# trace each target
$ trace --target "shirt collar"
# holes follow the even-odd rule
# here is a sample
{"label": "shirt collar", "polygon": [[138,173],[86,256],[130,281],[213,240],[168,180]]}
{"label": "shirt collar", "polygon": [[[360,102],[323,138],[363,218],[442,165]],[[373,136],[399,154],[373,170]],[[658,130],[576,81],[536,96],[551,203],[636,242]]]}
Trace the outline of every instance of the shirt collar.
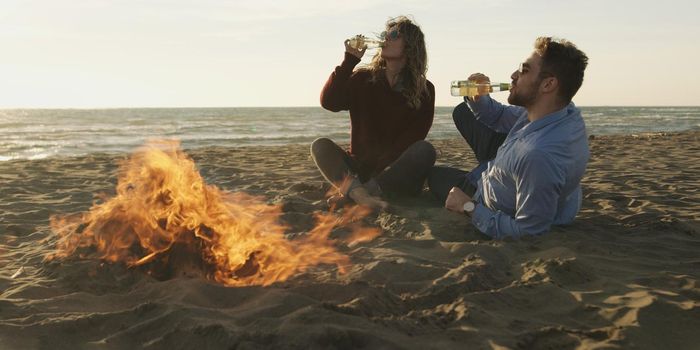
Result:
{"label": "shirt collar", "polygon": [[547,126],[552,124],[557,123],[567,117],[577,112],[578,110],[572,101],[567,106],[559,110],[549,114],[533,122],[528,122],[527,117],[527,113],[523,114],[521,122],[525,124],[523,127],[516,131],[515,137],[523,137]]}

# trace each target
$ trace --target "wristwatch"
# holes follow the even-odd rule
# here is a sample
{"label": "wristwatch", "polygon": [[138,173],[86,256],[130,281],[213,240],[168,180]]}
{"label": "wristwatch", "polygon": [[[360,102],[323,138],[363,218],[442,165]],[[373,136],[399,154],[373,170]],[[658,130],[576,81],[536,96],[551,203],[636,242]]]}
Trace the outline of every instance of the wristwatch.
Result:
{"label": "wristwatch", "polygon": [[467,201],[463,206],[463,212],[468,215],[472,215],[471,214],[475,209],[475,203],[472,201]]}

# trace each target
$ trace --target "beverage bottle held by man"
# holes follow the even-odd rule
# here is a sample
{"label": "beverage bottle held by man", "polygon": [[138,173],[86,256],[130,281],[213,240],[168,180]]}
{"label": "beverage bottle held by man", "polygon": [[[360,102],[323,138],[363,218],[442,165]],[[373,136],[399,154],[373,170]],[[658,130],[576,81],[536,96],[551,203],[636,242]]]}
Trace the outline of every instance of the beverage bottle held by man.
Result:
{"label": "beverage bottle held by man", "polygon": [[470,80],[456,80],[451,82],[451,96],[461,96],[472,97],[490,94],[491,92],[508,91],[511,87],[511,83],[480,83]]}

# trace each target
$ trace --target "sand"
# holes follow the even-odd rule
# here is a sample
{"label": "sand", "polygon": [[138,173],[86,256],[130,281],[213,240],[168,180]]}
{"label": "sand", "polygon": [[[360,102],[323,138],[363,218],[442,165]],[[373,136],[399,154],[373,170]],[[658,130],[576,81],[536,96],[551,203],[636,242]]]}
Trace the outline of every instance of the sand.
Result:
{"label": "sand", "polygon": [[[595,137],[591,139],[592,158],[583,182],[584,205],[574,225],[555,228],[546,235],[515,240],[492,241],[478,233],[464,217],[444,210],[427,192],[415,199],[392,200],[392,212],[369,216],[363,222],[384,232],[371,242],[339,247],[353,262],[344,275],[334,266],[323,265],[269,287],[225,287],[193,274],[157,281],[139,269],[87,259],[46,262],[42,259],[52,248],[49,215],[87,211],[98,192],[114,193],[117,160],[127,155],[103,155],[0,163],[0,349],[131,349],[136,348],[269,349],[419,349],[512,348],[545,349],[594,348],[699,349],[700,343],[700,132]],[[281,204],[291,239],[308,231],[313,225],[312,212],[328,210],[323,197],[328,188],[310,160],[307,144],[280,147],[199,149],[190,152],[206,181],[227,190],[263,196],[268,203]],[[470,168],[474,162],[459,139],[434,141],[440,152],[438,163]]]}

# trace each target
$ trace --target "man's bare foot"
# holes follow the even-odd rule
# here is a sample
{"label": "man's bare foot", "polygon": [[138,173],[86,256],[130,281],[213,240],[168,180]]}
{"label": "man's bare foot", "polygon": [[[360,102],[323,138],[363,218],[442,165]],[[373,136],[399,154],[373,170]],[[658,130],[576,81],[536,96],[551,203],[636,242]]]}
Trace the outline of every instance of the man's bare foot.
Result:
{"label": "man's bare foot", "polygon": [[374,209],[385,210],[389,207],[388,203],[380,199],[369,194],[365,187],[359,186],[351,190],[347,195],[358,204],[367,206]]}

